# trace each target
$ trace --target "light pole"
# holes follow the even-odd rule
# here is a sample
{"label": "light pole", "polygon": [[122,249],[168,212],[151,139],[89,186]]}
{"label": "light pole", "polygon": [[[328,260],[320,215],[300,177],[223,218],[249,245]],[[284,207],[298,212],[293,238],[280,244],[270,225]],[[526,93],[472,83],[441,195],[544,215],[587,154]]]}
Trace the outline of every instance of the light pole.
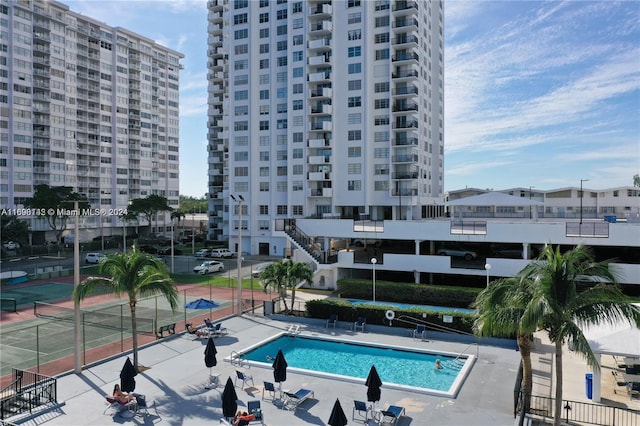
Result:
{"label": "light pole", "polygon": [[[76,299],[74,302],[74,339],[75,345],[74,350],[75,356],[74,371],[76,374],[80,374],[82,370],[81,343],[81,329],[80,306],[80,302]],[[77,290],[80,284],[80,264],[79,241],[79,223],[80,213],[78,200],[74,201],[75,220],[74,225],[74,290]]]}
{"label": "light pole", "polygon": [[491,268],[491,265],[488,263],[485,264],[486,276],[486,285],[487,289],[489,285],[489,272]]}
{"label": "light pole", "polygon": [[[534,186],[530,186],[529,189],[529,199],[531,203],[532,195],[532,189],[536,187]],[[530,202],[530,219],[532,219],[532,206]]]}
{"label": "light pole", "polygon": [[172,216],[171,221],[171,244],[170,248],[171,252],[171,273],[174,273],[174,219]]}
{"label": "light pole", "polygon": [[192,213],[192,255],[195,255],[195,206],[194,209]]}
{"label": "light pole", "polygon": [[375,268],[377,261],[378,260],[374,257],[370,260],[372,265],[373,291],[373,297],[372,301],[375,302],[376,300],[376,273]]}
{"label": "light pole", "polygon": [[230,196],[233,201],[237,203],[238,213],[239,217],[238,224],[238,234],[237,265],[237,282],[238,290],[237,313],[238,315],[242,315],[242,286],[241,275],[242,253],[242,206],[244,199],[241,195],[235,196],[231,194]]}
{"label": "light pole", "polygon": [[[581,227],[583,220],[583,182],[586,182],[590,180],[588,179],[581,179],[580,182],[580,227]],[[580,231],[581,233],[581,228]]]}

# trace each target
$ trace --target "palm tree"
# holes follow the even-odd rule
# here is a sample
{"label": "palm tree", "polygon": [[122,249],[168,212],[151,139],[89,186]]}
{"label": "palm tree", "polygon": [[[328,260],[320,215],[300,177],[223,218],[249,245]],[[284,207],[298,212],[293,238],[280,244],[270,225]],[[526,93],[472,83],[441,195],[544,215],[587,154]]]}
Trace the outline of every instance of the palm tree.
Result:
{"label": "palm tree", "polygon": [[[531,355],[533,337],[536,327],[525,328],[522,319],[527,302],[531,297],[530,281],[517,278],[506,278],[491,282],[490,286],[479,293],[476,299],[475,304],[477,315],[474,326],[475,333],[481,336],[516,337],[522,361],[523,373],[523,390],[522,413],[528,413],[530,406],[533,381]],[[520,425],[524,424],[524,416],[520,416]]]}
{"label": "palm tree", "polygon": [[290,312],[286,300],[286,290],[288,286],[292,288],[291,304],[292,310],[295,302],[295,292],[297,284],[302,281],[306,281],[311,284],[313,279],[313,272],[307,263],[299,262],[294,262],[287,259],[270,265],[261,273],[260,278],[263,282],[265,292],[268,287],[274,287],[284,302],[285,311]]}
{"label": "palm tree", "polygon": [[160,260],[139,251],[135,245],[129,253],[117,253],[110,255],[99,264],[99,273],[107,275],[109,277],[90,277],[86,279],[75,288],[72,296],[74,301],[79,302],[99,288],[105,289],[113,294],[118,296],[124,294],[128,295],[131,314],[132,343],[134,360],[134,366],[138,371],[138,349],[137,338],[136,305],[138,298],[160,294],[165,296],[174,311],[178,305],[178,293],[175,284],[171,278],[165,265]]}
{"label": "palm tree", "polygon": [[622,293],[616,283],[616,276],[607,263],[595,263],[584,246],[580,245],[564,253],[560,252],[560,247],[554,248],[548,244],[544,249],[537,260],[531,262],[518,274],[521,280],[529,281],[530,297],[525,306],[520,323],[520,330],[530,330],[536,328],[544,330],[555,347],[556,386],[554,416],[554,425],[559,426],[562,407],[563,380],[562,359],[562,347],[565,342],[571,342],[576,353],[583,355],[589,364],[597,371],[600,367],[580,327],[604,323],[628,322],[640,328],[640,308],[626,302]]}

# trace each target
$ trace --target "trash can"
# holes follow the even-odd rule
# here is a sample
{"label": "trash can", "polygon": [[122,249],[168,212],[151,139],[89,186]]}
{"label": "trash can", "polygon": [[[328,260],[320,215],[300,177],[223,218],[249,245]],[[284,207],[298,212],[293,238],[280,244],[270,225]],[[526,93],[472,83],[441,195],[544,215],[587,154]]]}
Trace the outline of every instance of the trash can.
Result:
{"label": "trash can", "polygon": [[273,301],[264,301],[263,304],[263,313],[266,317],[268,315],[272,315],[274,311],[274,305]]}
{"label": "trash can", "polygon": [[593,375],[594,374],[590,373],[585,374],[586,395],[588,399],[592,399],[593,389]]}

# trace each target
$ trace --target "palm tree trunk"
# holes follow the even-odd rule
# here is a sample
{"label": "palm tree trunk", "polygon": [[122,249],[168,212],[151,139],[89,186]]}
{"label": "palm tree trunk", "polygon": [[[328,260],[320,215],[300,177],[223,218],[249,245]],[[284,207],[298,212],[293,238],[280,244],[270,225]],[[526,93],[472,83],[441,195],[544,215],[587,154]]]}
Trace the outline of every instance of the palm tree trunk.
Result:
{"label": "palm tree trunk", "polygon": [[557,340],[555,343],[555,353],[556,375],[555,403],[554,414],[554,426],[560,426],[561,422],[562,408],[562,401],[563,389],[562,385],[563,381],[562,356],[562,340]]}
{"label": "palm tree trunk", "polygon": [[279,288],[280,292],[280,296],[282,299],[284,304],[285,312],[288,312],[289,310],[286,299],[286,287],[283,285],[282,284]]}
{"label": "palm tree trunk", "polygon": [[131,313],[132,347],[133,356],[134,360],[133,362],[135,370],[138,371],[139,364],[138,363],[138,351],[137,330],[136,307],[136,299],[130,299],[129,304]]}
{"label": "palm tree trunk", "polygon": [[293,313],[294,306],[295,300],[295,295],[296,289],[295,284],[292,285],[291,300],[291,313]]}
{"label": "palm tree trunk", "polygon": [[519,425],[522,426],[524,422],[524,415],[530,411],[532,391],[532,375],[531,352],[532,341],[531,340],[530,335],[518,335],[517,342],[521,356],[523,368],[523,398],[521,416],[520,415]]}

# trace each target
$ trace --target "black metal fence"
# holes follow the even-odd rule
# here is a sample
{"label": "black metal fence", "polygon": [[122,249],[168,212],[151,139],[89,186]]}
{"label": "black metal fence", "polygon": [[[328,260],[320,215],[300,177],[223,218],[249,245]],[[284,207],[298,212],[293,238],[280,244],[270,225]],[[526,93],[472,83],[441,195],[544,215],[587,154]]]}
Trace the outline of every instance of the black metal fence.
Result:
{"label": "black metal fence", "polygon": [[0,403],[0,420],[27,412],[31,413],[33,409],[41,405],[57,402],[57,381],[55,378],[28,371],[13,369],[13,379],[10,385],[0,391],[1,396]]}
{"label": "black metal fence", "polygon": [[17,312],[17,302],[15,298],[0,298],[0,310],[2,311],[13,312]]}

